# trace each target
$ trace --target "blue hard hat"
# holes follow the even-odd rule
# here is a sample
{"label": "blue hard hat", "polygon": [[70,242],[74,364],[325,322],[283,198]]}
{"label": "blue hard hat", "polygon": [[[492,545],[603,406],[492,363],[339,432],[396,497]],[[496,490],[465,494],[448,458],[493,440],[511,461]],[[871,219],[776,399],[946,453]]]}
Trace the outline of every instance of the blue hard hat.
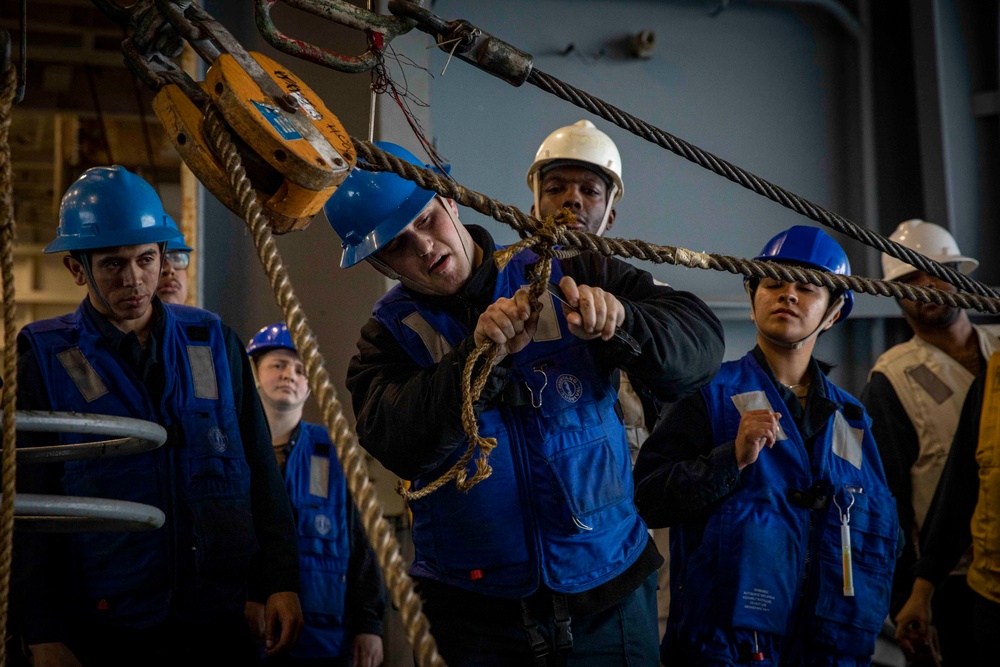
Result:
{"label": "blue hard hat", "polygon": [[[416,183],[391,172],[372,172],[356,167],[324,205],[325,214],[332,227],[342,240],[343,252],[341,267],[348,268],[366,258],[387,244],[419,215],[437,193],[418,187]],[[441,171],[423,163],[407,149],[389,142],[375,142],[377,147],[414,165],[431,168],[441,174]],[[450,166],[444,166],[444,173],[450,173]]]}
{"label": "blue hard hat", "polygon": [[[798,225],[789,228],[772,238],[754,259],[764,261],[787,262],[842,275],[850,275],[851,271],[848,258],[842,247],[831,237],[822,230],[814,227]],[[838,321],[846,320],[853,307],[853,291],[844,290],[844,301]]]}
{"label": "blue hard hat", "polygon": [[60,222],[55,240],[44,249],[45,253],[84,250],[165,242],[183,235],[177,229],[168,227],[161,201],[153,188],[145,180],[118,165],[109,167],[95,167],[84,172],[64,194],[60,208]]}
{"label": "blue hard hat", "polygon": [[293,342],[290,334],[284,321],[263,327],[257,334],[252,337],[247,346],[247,354],[252,356],[276,349],[287,349],[297,353],[296,347]]}
{"label": "blue hard hat", "polygon": [[[182,232],[180,237],[169,240],[166,246],[166,251],[178,251],[193,252],[193,248],[187,245]],[[170,215],[165,213],[165,218],[167,226],[175,230],[180,231],[178,226],[174,220]]]}

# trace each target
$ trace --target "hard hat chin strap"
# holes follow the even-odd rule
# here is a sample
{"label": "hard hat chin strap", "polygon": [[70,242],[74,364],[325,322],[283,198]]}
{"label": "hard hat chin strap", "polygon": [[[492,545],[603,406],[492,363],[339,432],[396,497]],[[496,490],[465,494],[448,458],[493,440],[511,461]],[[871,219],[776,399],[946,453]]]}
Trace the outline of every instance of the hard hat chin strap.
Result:
{"label": "hard hat chin strap", "polygon": [[[107,310],[109,314],[114,314],[113,309],[100,290],[93,275],[92,265],[89,251],[79,251],[78,261],[83,265],[88,283],[96,294],[100,302]],[[165,261],[165,253],[167,242],[162,241],[157,243],[160,257],[160,265],[157,274],[157,284],[162,273]],[[156,287],[154,287],[152,296],[156,295]]]}
{"label": "hard hat chin strap", "polygon": [[113,314],[113,310],[100,290],[93,275],[92,266],[90,259],[90,253],[87,251],[80,251],[79,260],[83,266],[88,283],[92,288],[93,293],[95,293],[100,302],[106,309],[109,313]]}
{"label": "hard hat chin strap", "polygon": [[769,342],[778,347],[791,350],[798,350],[817,337],[834,321],[842,309],[845,302],[845,296],[842,294],[829,306],[823,318],[816,328],[809,334],[805,337],[797,341],[791,342],[784,341],[773,338],[762,331],[753,314],[753,294],[749,282],[743,284],[751,299],[751,309],[752,317],[759,335]]}
{"label": "hard hat chin strap", "polygon": [[[597,236],[602,236],[606,230],[609,218],[613,208],[613,203],[619,190],[618,185],[613,182],[607,195],[605,210],[600,224],[596,233]],[[541,221],[540,198],[540,186],[541,178],[540,174],[541,170],[537,170],[532,174],[533,184],[533,194],[534,216]]]}
{"label": "hard hat chin strap", "polygon": [[536,170],[532,175],[533,183],[532,181],[533,199],[533,209],[534,215],[537,219],[541,219],[540,202],[540,185],[541,181],[540,170]]}
{"label": "hard hat chin strap", "polygon": [[391,280],[403,281],[404,279],[386,263],[374,254],[372,254],[365,258],[367,262],[381,274]]}
{"label": "hard hat chin strap", "polygon": [[[391,280],[396,280],[404,285],[421,292],[429,293],[439,296],[448,296],[432,287],[403,276],[392,268],[374,253],[364,259],[380,273]],[[441,195],[434,195],[444,209],[457,233],[461,224],[451,207]],[[473,259],[470,255],[470,249],[463,241],[462,248],[471,269],[473,267]],[[456,234],[461,239],[461,233]]]}
{"label": "hard hat chin strap", "polygon": [[612,204],[618,191],[618,187],[617,184],[613,184],[609,190],[605,209],[602,220],[596,232],[596,236],[602,236],[606,230],[609,218],[612,211]]}

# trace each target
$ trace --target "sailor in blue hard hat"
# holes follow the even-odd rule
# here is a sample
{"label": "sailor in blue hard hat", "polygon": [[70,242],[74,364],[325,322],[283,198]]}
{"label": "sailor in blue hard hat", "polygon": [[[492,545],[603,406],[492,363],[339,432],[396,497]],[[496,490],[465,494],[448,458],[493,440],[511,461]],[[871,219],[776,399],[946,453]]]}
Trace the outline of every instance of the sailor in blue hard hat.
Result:
{"label": "sailor in blue hard hat", "polygon": [[[384,584],[374,551],[365,536],[360,515],[348,496],[347,482],[326,427],[303,420],[304,406],[310,394],[305,367],[284,321],[265,326],[251,338],[246,349],[255,369],[258,391],[268,420],[274,452],[299,523],[301,598],[306,622],[297,645],[290,651],[291,664],[378,665],[383,663],[382,620],[386,605]],[[250,627],[263,627],[263,606],[248,601],[246,611],[247,619],[257,619]]]}
{"label": "sailor in blue hard hat", "polygon": [[[836,322],[846,320],[853,306],[853,293],[849,290],[830,293],[826,288],[800,283],[781,283],[770,278],[758,279],[745,278],[744,285],[751,298],[753,320],[757,323],[758,334],[774,345],[796,349],[812,341]],[[850,275],[850,264],[845,252],[836,241],[820,229],[806,226],[794,226],[772,238],[754,259],[761,261],[770,261],[846,275]],[[782,290],[788,293],[787,300],[799,301],[798,293],[814,293],[818,291],[829,296],[823,314],[814,327],[804,331],[801,326],[806,320],[798,318],[774,317],[762,312],[760,320],[754,303],[756,293],[761,285],[771,289],[780,284]],[[782,334],[773,333],[780,330]]]}
{"label": "sailor in blue hard hat", "polygon": [[[458,291],[482,260],[482,252],[459,221],[457,206],[454,201],[440,196],[392,173],[379,173],[356,169],[324,205],[327,218],[342,240],[343,253],[340,267],[346,268],[365,260],[382,273],[424,294],[451,295]],[[387,142],[377,142],[378,147],[417,166],[424,166],[415,156],[403,147]],[[445,173],[450,172],[450,166],[444,166]]]}
{"label": "sailor in blue hard hat", "polygon": [[[186,304],[188,294],[188,278],[187,269],[190,264],[190,253],[194,251],[186,242],[183,235],[167,242],[156,294],[164,303]],[[166,215],[166,221],[169,228],[177,229],[177,225],[171,216]]]}
{"label": "sailor in blue hard hat", "polygon": [[[294,418],[290,426],[294,427],[301,418],[303,407],[310,394],[310,390],[302,361],[292,340],[291,335],[283,321],[264,327],[253,336],[247,345],[246,351],[253,361],[259,393],[272,430],[272,438],[278,423],[282,422],[285,417]],[[266,356],[270,358],[276,371],[273,375],[261,372],[261,363]],[[283,465],[283,460],[279,458],[279,463]]]}
{"label": "sailor in blue hard hat", "polygon": [[[668,407],[640,451],[634,470],[638,511],[652,528],[670,527],[671,562],[683,564],[671,576],[671,608],[661,648],[661,661],[698,667],[745,664],[857,666],[870,664],[877,636],[887,614],[898,540],[898,517],[866,411],[856,399],[826,378],[828,367],[811,356],[819,334],[847,316],[853,303],[851,293],[764,277],[747,281],[758,345],[740,359],[724,363],[711,383]],[[756,259],[848,275],[850,267],[842,247],[820,229],[797,225],[770,239]]]}
{"label": "sailor in blue hard hat", "polygon": [[150,304],[156,290],[166,243],[181,236],[180,230],[168,226],[162,204],[154,189],[140,177],[119,166],[90,168],[71,186],[62,199],[57,237],[44,249],[45,253],[68,252],[63,261],[79,286],[86,286],[93,306],[117,326],[122,325],[130,330],[143,328],[151,315]]}
{"label": "sailor in blue hard hat", "polygon": [[[501,271],[493,258],[498,247],[487,228],[458,224],[455,204],[394,173],[355,169],[324,207],[344,246],[343,267],[366,259],[384,273],[402,280],[375,305],[348,368],[347,386],[352,396],[360,444],[419,494],[459,461],[469,446],[462,420],[462,374],[472,353],[489,340],[499,362],[488,371],[475,411],[482,435],[498,442],[490,457],[491,475],[466,494],[449,484],[413,500],[414,574],[442,656],[450,664],[482,664],[485,655],[495,664],[535,664],[547,654],[574,666],[657,663],[656,572],[662,561],[632,502],[631,458],[615,390],[621,370],[645,383],[659,400],[672,400],[699,388],[717,368],[723,353],[721,325],[698,297],[654,283],[651,275],[623,261],[586,252],[552,261],[550,280],[560,286],[567,305],[558,304],[546,292],[540,309],[531,308],[527,282],[540,257],[530,250],[517,251]],[[412,165],[420,161],[399,146],[379,145]],[[637,347],[620,348],[617,329],[636,338]],[[471,607],[489,607],[489,617],[468,614]]]}
{"label": "sailor in blue hard hat", "polygon": [[[19,402],[25,409],[94,413],[164,425],[163,447],[115,458],[82,456],[45,470],[21,470],[17,483],[38,493],[97,498],[158,508],[163,525],[156,530],[117,533],[77,532],[70,536],[26,535],[19,542],[11,577],[12,607],[22,611],[11,625],[38,664],[133,664],[153,655],[160,664],[256,664],[260,653],[246,626],[245,605],[249,599],[262,605],[266,653],[281,653],[294,644],[302,625],[299,568],[292,509],[273,456],[268,427],[241,339],[214,313],[184,305],[164,304],[155,295],[167,244],[182,234],[168,222],[159,198],[150,185],[121,166],[90,168],[71,186],[63,198],[57,237],[44,251],[68,253],[64,264],[87,293],[74,313],[30,323],[17,335]],[[84,432],[27,435],[18,446],[39,447],[93,441]]]}

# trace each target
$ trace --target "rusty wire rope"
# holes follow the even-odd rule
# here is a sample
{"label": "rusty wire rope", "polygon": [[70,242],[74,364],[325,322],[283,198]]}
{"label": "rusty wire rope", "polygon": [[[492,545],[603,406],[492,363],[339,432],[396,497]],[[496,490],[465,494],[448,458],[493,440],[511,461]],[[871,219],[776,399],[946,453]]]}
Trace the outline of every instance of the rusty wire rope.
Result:
{"label": "rusty wire rope", "polygon": [[[708,170],[809,218],[973,294],[1000,299],[1000,293],[987,286],[832,212],[666,132],[592,95],[534,67],[531,55],[483,31],[465,20],[445,20],[411,0],[389,0],[388,9],[395,15],[413,20],[417,28],[435,38],[443,50],[445,44],[454,44],[450,53],[515,86],[528,82],[542,90],[617,125],[639,137],[674,153]],[[337,64],[321,63],[336,69]]]}
{"label": "rusty wire rope", "polygon": [[[851,275],[842,275],[805,268],[739,258],[720,254],[699,252],[673,246],[659,245],[640,240],[629,240],[597,236],[590,233],[561,228],[557,235],[558,244],[571,251],[593,251],[601,254],[701,269],[722,271],[754,278],[768,277],[787,282],[803,282],[838,290],[850,290],[860,293],[956,307],[994,314],[1000,313],[1000,298],[961,291],[952,292]],[[510,226],[523,237],[537,232],[540,223],[515,207],[500,202],[383,151],[370,142],[353,139],[359,157],[358,168],[374,171],[391,171],[430,190]],[[918,254],[926,265],[941,265]]]}
{"label": "rusty wire rope", "polygon": [[[9,586],[11,575],[16,467],[16,304],[13,268],[13,249],[15,241],[15,225],[13,207],[11,155],[9,141],[13,102],[17,93],[17,79],[13,64],[9,62],[2,74],[3,84],[0,93],[0,276],[3,286],[3,318],[4,336],[2,404],[2,474],[0,478],[0,586],[0,630],[8,628]],[[6,641],[0,643],[0,665],[7,664]]]}
{"label": "rusty wire rope", "polygon": [[369,478],[366,464],[355,434],[347,422],[316,341],[280,256],[269,226],[226,125],[212,104],[205,108],[204,132],[216,157],[224,167],[244,218],[253,238],[260,259],[297,350],[304,364],[312,393],[316,396],[335,447],[337,456],[344,470],[349,490],[359,511],[370,542],[377,555],[394,604],[400,609],[405,631],[420,666],[444,666],[422,610],[422,603],[407,572],[396,539],[382,513],[382,509]]}

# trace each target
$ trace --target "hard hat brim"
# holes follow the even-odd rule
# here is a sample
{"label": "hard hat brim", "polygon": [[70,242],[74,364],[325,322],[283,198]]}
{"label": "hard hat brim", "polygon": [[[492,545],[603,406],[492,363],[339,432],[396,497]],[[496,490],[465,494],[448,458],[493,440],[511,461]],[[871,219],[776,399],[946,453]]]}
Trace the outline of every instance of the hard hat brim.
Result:
{"label": "hard hat brim", "polygon": [[43,253],[47,254],[76,251],[101,249],[99,248],[130,246],[167,242],[183,236],[181,232],[164,226],[156,226],[125,232],[116,232],[115,240],[117,242],[115,246],[108,246],[107,239],[94,236],[81,237],[77,236],[58,237],[44,248]]}
{"label": "hard hat brim", "polygon": [[[979,267],[979,261],[974,258],[962,256],[949,256],[939,258],[927,257],[941,263],[958,263],[958,272],[964,275],[969,275]],[[884,274],[883,281],[895,280],[905,275],[920,270],[915,267],[907,263],[896,260],[896,264],[889,273]]]}
{"label": "hard hat brim", "polygon": [[[779,257],[764,255],[759,255],[754,257],[754,261],[785,263],[789,263],[818,271],[840,275],[850,275],[850,273],[842,274],[837,274],[828,267],[820,264],[796,258]],[[847,289],[843,291],[844,295],[844,302],[841,308],[839,317],[836,321],[836,323],[842,322],[847,319],[853,308],[854,302],[853,290]],[[749,282],[750,277],[744,277],[744,283]]]}
{"label": "hard hat brim", "polygon": [[622,197],[624,189],[621,177],[612,170],[595,163],[580,159],[569,157],[553,157],[555,158],[537,160],[532,165],[526,175],[526,181],[529,189],[534,191],[533,178],[537,172],[540,180],[543,173],[553,166],[574,165],[597,173],[606,179],[610,179],[613,184],[617,186],[617,191],[611,204],[615,205]]}
{"label": "hard hat brim", "polygon": [[247,355],[252,357],[255,355],[260,355],[270,351],[282,349],[291,351],[297,353],[297,349],[292,345],[288,345],[277,343],[268,343],[255,346],[247,346]]}
{"label": "hard hat brim", "polygon": [[[340,267],[349,268],[367,258],[389,243],[393,239],[414,220],[415,220],[438,193],[418,187],[393,213],[391,217],[380,224],[356,243],[350,244],[344,244]],[[446,176],[451,173],[451,165],[444,165],[443,172]],[[443,173],[438,168],[431,167],[432,171]]]}
{"label": "hard hat brim", "polygon": [[166,251],[178,251],[193,252],[194,249],[183,242],[175,239],[168,242],[167,244]]}

